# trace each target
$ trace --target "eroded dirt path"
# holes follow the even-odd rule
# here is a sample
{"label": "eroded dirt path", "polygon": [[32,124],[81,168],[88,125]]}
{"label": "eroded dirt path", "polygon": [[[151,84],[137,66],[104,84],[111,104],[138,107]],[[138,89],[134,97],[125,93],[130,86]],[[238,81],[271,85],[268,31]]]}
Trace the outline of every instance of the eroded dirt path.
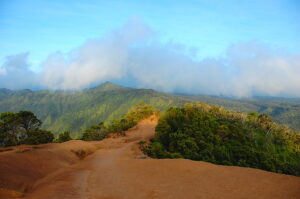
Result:
{"label": "eroded dirt path", "polygon": [[53,173],[38,181],[26,195],[26,199],[120,199],[150,199],[154,198],[165,199],[221,199],[231,198],[244,199],[248,198],[265,199],[280,199],[289,198],[300,199],[300,178],[286,175],[282,175],[255,169],[214,165],[209,163],[180,159],[171,160],[141,159],[136,158],[141,153],[138,147],[138,141],[153,136],[156,120],[147,119],[138,124],[136,128],[127,132],[127,137],[111,138],[106,139],[98,143],[99,149],[94,153],[83,160],[79,163],[68,166]]}
{"label": "eroded dirt path", "polygon": [[125,137],[109,138],[102,141],[98,145],[99,149],[93,154],[89,156],[80,163],[66,168],[37,182],[31,193],[28,194],[26,198],[34,199],[43,198],[55,199],[68,198],[78,198],[82,199],[95,198],[141,198],[137,194],[144,191],[137,187],[133,187],[136,183],[140,181],[138,176],[127,176],[128,173],[133,171],[127,171],[127,166],[133,166],[142,159],[136,159],[136,156],[143,155],[139,149],[138,142],[143,139],[144,140],[148,139],[153,136],[155,127],[157,122],[156,118],[152,117],[151,119],[144,120],[131,130],[127,131]]}

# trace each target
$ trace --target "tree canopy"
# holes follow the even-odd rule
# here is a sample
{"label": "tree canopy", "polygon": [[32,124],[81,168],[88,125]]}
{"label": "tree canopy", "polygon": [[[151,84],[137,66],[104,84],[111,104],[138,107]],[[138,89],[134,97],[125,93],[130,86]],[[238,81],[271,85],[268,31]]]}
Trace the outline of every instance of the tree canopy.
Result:
{"label": "tree canopy", "polygon": [[32,112],[28,111],[22,111],[15,113],[9,112],[5,112],[0,114],[0,146],[9,146],[23,144],[34,144],[47,143],[52,141],[54,137],[51,132],[39,129],[42,123]]}

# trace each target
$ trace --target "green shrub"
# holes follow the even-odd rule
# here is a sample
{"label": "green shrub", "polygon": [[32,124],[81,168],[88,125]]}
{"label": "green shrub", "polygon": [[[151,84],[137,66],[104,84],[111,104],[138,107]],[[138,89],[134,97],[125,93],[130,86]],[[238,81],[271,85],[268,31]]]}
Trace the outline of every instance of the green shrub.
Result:
{"label": "green shrub", "polygon": [[201,103],[191,103],[182,108],[170,108],[159,120],[156,130],[155,137],[149,145],[144,146],[144,150],[149,156],[157,158],[167,158],[182,157],[194,160],[208,161],[217,164],[232,165],[257,168],[275,172],[300,176],[300,134],[286,127],[277,124],[273,122],[268,115],[264,114],[260,115],[254,114],[245,115],[239,112],[229,111],[222,108]]}
{"label": "green shrub", "polygon": [[83,140],[99,140],[104,139],[107,134],[112,133],[116,133],[123,134],[123,132],[133,127],[140,121],[148,117],[153,114],[154,114],[155,111],[151,106],[144,103],[140,103],[140,104],[134,106],[130,109],[126,115],[125,115],[120,119],[113,120],[112,122],[105,126],[103,122],[102,122],[97,125],[93,125],[92,127],[86,129],[81,138]]}
{"label": "green shrub", "polygon": [[24,143],[27,144],[43,144],[52,142],[54,138],[54,135],[49,131],[43,130],[37,129],[39,130],[30,131],[28,132],[28,136],[25,140]]}
{"label": "green shrub", "polygon": [[60,143],[70,141],[68,140],[72,140],[72,136],[71,138],[70,133],[69,131],[66,131],[58,135],[58,138],[54,141]]}
{"label": "green shrub", "polygon": [[107,131],[106,127],[105,127],[103,122],[102,122],[97,125],[93,125],[92,127],[86,129],[81,138],[81,140],[90,141],[94,141],[92,140],[98,141],[96,140],[101,140],[106,136],[107,132]]}

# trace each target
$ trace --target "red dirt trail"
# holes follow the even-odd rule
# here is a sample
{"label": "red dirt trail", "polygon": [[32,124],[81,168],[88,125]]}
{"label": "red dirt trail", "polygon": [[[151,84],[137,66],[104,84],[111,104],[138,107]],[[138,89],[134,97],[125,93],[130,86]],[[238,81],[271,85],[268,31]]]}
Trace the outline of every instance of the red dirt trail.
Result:
{"label": "red dirt trail", "polygon": [[221,166],[203,162],[180,159],[137,159],[136,157],[142,154],[138,146],[138,141],[148,139],[154,135],[154,129],[157,122],[156,118],[150,118],[141,122],[133,129],[126,131],[126,137],[108,138],[98,142],[71,141],[60,144],[54,144],[38,145],[37,147],[27,146],[14,147],[13,151],[0,152],[0,198],[51,199],[255,199],[300,199],[300,178],[292,176],[273,173],[256,169],[237,167]]}

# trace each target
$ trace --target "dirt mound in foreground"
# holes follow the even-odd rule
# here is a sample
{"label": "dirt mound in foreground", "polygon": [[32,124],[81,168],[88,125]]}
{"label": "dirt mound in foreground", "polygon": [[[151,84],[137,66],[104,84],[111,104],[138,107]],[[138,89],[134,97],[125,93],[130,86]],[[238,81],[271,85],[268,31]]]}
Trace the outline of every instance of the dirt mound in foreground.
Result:
{"label": "dirt mound in foreground", "polygon": [[86,142],[78,140],[71,141],[60,144],[55,143],[31,146],[32,145],[24,145],[6,148],[2,148],[2,152],[0,154],[0,195],[13,195],[14,197],[23,195],[23,192],[28,192],[36,182],[36,181],[58,170],[79,162],[82,159],[89,154],[93,153],[97,148],[97,144],[94,142]]}
{"label": "dirt mound in foreground", "polygon": [[[300,178],[292,176],[273,173],[255,169],[214,165],[209,163],[180,159],[170,159],[160,160],[148,158],[144,159],[140,158],[142,154],[138,146],[139,141],[153,136],[156,123],[156,118],[141,121],[137,127],[126,132],[126,137],[108,138],[99,142],[93,142],[73,141],[61,144],[54,144],[40,145],[35,149],[19,153],[15,150],[0,153],[1,171],[0,176],[1,182],[9,182],[0,185],[7,190],[1,193],[17,198],[22,196],[22,192],[25,191],[24,198],[35,199],[62,199],[80,199],[118,199],[125,198],[150,199],[154,198],[169,199],[181,199],[185,198],[190,199],[249,198],[270,198],[274,199],[295,198],[300,199]],[[86,152],[73,152],[72,151],[84,151],[95,152],[82,160],[81,154]]]}

